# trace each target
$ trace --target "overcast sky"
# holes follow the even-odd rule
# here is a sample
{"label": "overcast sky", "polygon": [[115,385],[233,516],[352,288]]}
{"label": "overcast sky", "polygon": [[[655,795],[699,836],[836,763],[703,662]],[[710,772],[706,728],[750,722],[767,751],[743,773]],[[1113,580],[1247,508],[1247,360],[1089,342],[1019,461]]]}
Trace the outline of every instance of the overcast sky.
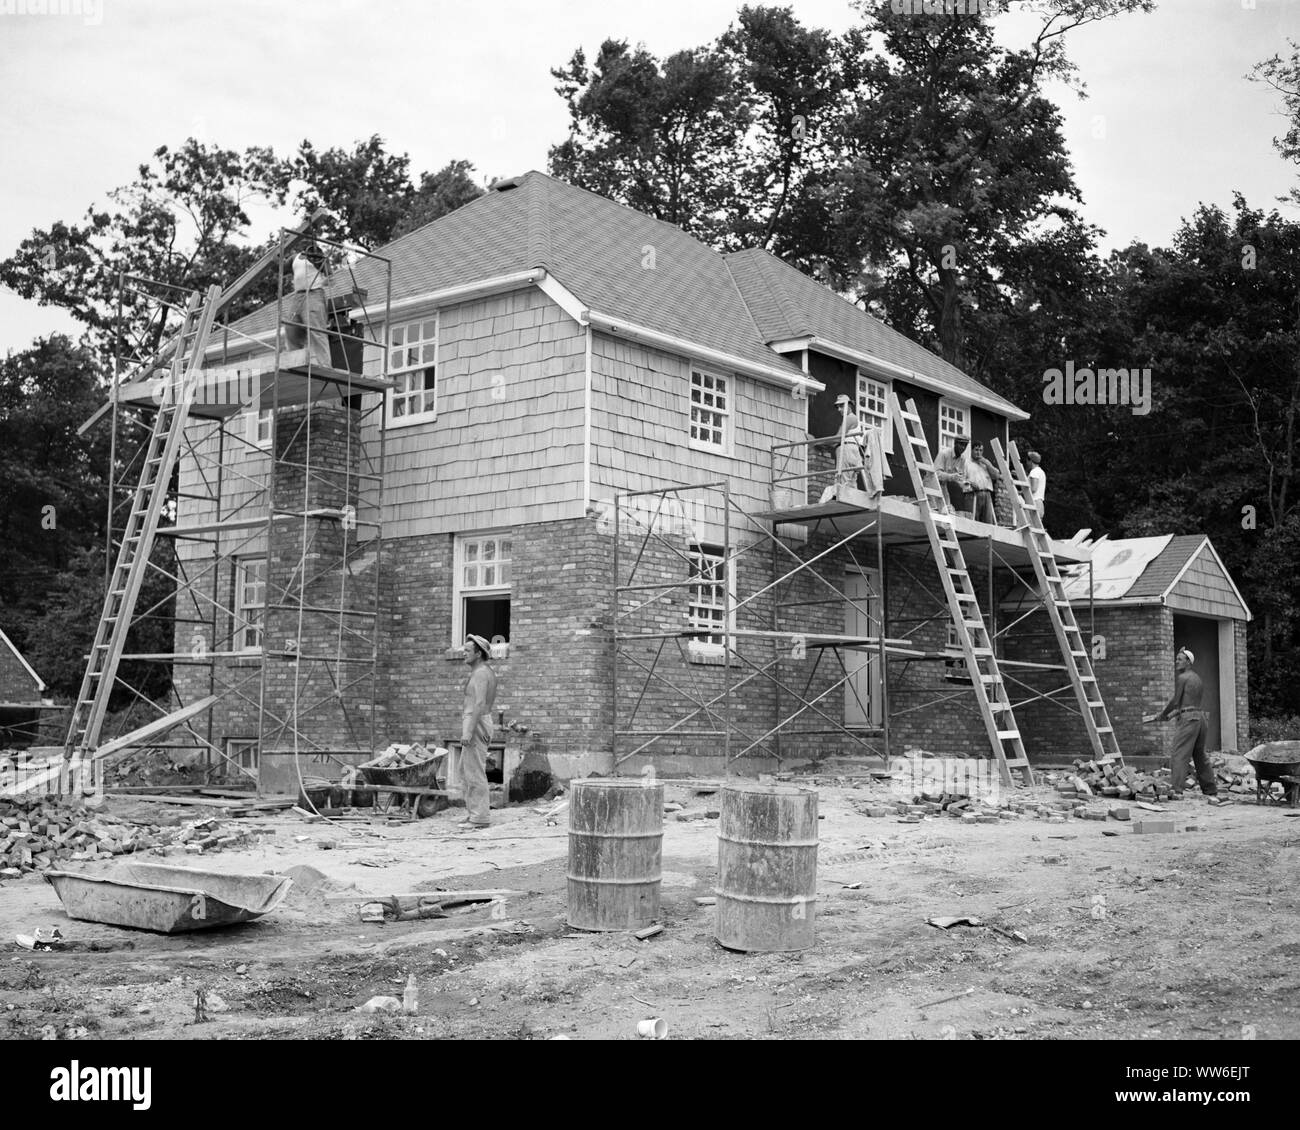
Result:
{"label": "overcast sky", "polygon": [[[740,0],[222,0],[0,0],[0,82],[9,110],[0,117],[0,256],[8,256],[33,228],[77,219],[108,190],[129,181],[154,148],[194,135],[227,147],[268,146],[286,153],[307,137],[320,149],[380,134],[391,151],[410,153],[414,172],[437,169],[454,157],[469,159],[483,178],[545,168],[547,148],[565,136],[568,119],[549,72],[581,45],[590,57],[607,36],[643,43],[657,55],[710,42],[732,22]],[[1300,0],[1160,0],[1157,13],[1127,17],[1075,32],[1068,47],[1089,88],[1086,101],[1064,88],[1050,91],[1062,108],[1086,219],[1106,229],[1108,248],[1137,239],[1161,245],[1200,201],[1229,205],[1234,189],[1265,208],[1297,182],[1297,170],[1275,156],[1270,139],[1285,129],[1276,94],[1243,78],[1253,64],[1300,38]],[[37,335],[74,326],[65,316],[0,290],[0,349],[23,348]],[[795,11],[805,24],[841,32],[858,19],[846,0],[795,0]],[[1000,39],[1024,42],[1025,17],[999,17]],[[68,15],[21,13],[43,4]]]}

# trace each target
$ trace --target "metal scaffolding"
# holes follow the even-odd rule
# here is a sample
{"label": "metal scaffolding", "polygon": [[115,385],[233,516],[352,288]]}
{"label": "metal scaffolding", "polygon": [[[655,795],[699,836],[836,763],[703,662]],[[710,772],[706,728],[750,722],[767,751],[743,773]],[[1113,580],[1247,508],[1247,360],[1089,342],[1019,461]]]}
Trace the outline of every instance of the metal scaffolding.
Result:
{"label": "metal scaffolding", "polygon": [[[973,695],[959,652],[927,646],[917,638],[928,626],[952,622],[944,596],[922,573],[936,569],[914,501],[893,496],[872,500],[860,491],[837,489],[834,499],[813,504],[804,501],[838,478],[830,466],[810,467],[820,451],[840,442],[836,436],[773,446],[770,489],[774,508],[741,507],[730,481],[672,485],[622,494],[615,498],[612,601],[612,747],[615,772],[630,759],[714,743],[729,770],[744,758],[764,756],[780,764],[791,759],[792,745],[833,737],[842,753],[888,760],[895,752],[891,721]],[[1016,532],[1002,527],[1000,536],[963,521],[953,534],[984,560],[990,635],[1001,653],[1012,631],[1044,603],[1035,586]],[[1042,700],[1077,715],[1071,684],[1040,686],[1041,679],[1066,673],[1065,665],[998,657],[1006,679],[1022,696],[1014,706]],[[689,624],[692,591],[711,590],[720,615],[713,625]],[[708,542],[710,530],[723,551],[711,575],[704,575],[688,546]],[[854,609],[872,629],[858,636],[827,630],[827,619]],[[867,595],[851,596],[826,566],[833,562],[863,576]],[[874,703],[863,702],[854,678],[853,658],[868,663]],[[1000,626],[999,606],[1022,590],[1031,608]],[[770,692],[761,712],[744,708],[739,693],[754,683]],[[850,694],[872,726],[848,726],[843,720],[842,697]],[[937,695],[918,675],[942,663],[951,689]],[[910,617],[893,617],[889,609],[916,605],[918,594],[935,604]],[[760,615],[760,602],[767,602],[765,628],[738,625],[738,614]],[[714,640],[712,656],[691,655],[691,641]],[[755,564],[766,549],[766,575],[755,578]],[[673,598],[686,597],[688,623]],[[657,623],[641,625],[648,613],[658,613]]]}
{"label": "metal scaffolding", "polygon": [[[389,352],[386,347],[392,287],[390,260],[363,249],[311,234],[305,229],[282,231],[268,270],[275,271],[276,298],[241,330],[238,320],[217,322],[209,336],[198,393],[188,410],[176,480],[156,487],[171,492],[165,523],[156,530],[176,548],[170,567],[152,554],[146,568],[166,579],[167,596],[130,610],[135,624],[157,619],[172,625],[172,649],[120,655],[124,662],[200,672],[197,678],[174,679],[171,700],[161,705],[121,673],[113,680],[172,733],[166,740],[143,735],[130,748],[202,748],[207,776],[222,766],[254,781],[264,752],[301,752],[318,760],[374,750],[378,678],[383,505]],[[123,511],[131,506],[147,444],[119,471],[115,460],[129,418],[150,415],[149,385],[168,349],[158,349],[177,306],[178,288],[125,274],[119,277],[119,341],[126,342],[126,314],[146,309],[152,340],[136,356],[118,352],[110,398],[112,436],[106,542],[106,581],[122,545]],[[319,362],[312,348],[289,349],[282,328],[289,324],[315,335],[290,317],[291,256],[311,249],[318,262],[340,262],[328,288],[330,365]],[[311,717],[329,704],[341,712],[346,741],[326,744],[308,734]],[[253,749],[223,749],[218,717],[254,718]],[[318,451],[317,424],[341,410],[342,451],[329,461]],[[296,555],[281,577],[272,566],[274,555],[288,543]],[[268,686],[277,668],[293,672],[287,697]],[[315,604],[310,595],[324,581],[336,586],[337,600]],[[382,289],[382,318],[371,321],[366,293]],[[279,640],[268,638],[268,628],[286,617],[296,630]],[[261,586],[261,603],[249,603],[247,585]],[[246,570],[260,558],[261,576],[248,583]],[[362,319],[355,333],[347,317],[360,307]],[[305,636],[316,642],[315,649],[298,646]],[[370,575],[359,578],[359,561]]]}

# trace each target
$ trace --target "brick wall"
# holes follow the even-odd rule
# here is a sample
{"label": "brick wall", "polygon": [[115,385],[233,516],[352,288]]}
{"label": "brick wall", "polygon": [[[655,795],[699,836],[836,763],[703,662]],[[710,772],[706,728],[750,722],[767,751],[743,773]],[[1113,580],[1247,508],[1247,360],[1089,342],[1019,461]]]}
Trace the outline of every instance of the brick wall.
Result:
{"label": "brick wall", "polygon": [[[1122,752],[1130,755],[1167,756],[1168,727],[1142,724],[1142,716],[1160,710],[1172,692],[1173,614],[1157,606],[1095,608],[1094,635],[1106,637],[1106,658],[1093,660],[1093,668]],[[1093,754],[1081,718],[1062,707],[1035,701],[1015,711],[1031,758],[1091,758]],[[1038,611],[1025,619],[1016,632],[1008,633],[1007,654],[1013,658],[1043,663],[1061,663],[1060,654],[1045,613]],[[1038,672],[1021,675],[1029,685],[1042,689],[1066,685],[1065,672]],[[1075,609],[1086,640],[1090,640],[1086,607]],[[1060,697],[1073,710],[1078,708],[1072,693]]]}
{"label": "brick wall", "polygon": [[[1235,749],[1244,754],[1251,748],[1249,733],[1250,718],[1249,714],[1247,644],[1247,621],[1233,621],[1234,643],[1234,659],[1236,691],[1237,731],[1235,738]],[[1231,740],[1228,735],[1224,735],[1225,746]]]}

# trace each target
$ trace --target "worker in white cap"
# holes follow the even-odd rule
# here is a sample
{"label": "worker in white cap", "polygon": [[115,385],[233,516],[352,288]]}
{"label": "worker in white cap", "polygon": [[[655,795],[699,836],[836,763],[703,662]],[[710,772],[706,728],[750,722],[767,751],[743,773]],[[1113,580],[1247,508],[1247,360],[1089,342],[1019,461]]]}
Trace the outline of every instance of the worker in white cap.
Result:
{"label": "worker in white cap", "polygon": [[462,722],[460,773],[467,815],[458,828],[469,832],[490,825],[489,790],[486,775],[487,750],[492,731],[490,719],[495,702],[497,683],[496,673],[487,663],[491,646],[483,636],[470,633],[466,636],[464,647],[465,661],[471,671],[465,687]]}
{"label": "worker in white cap", "polygon": [[1186,646],[1177,650],[1175,662],[1176,685],[1173,697],[1155,717],[1158,722],[1174,716],[1177,722],[1171,754],[1171,781],[1174,798],[1181,798],[1190,769],[1193,763],[1201,790],[1213,804],[1219,803],[1217,783],[1213,769],[1205,750],[1209,716],[1201,707],[1204,685],[1199,675],[1193,670],[1195,656]]}

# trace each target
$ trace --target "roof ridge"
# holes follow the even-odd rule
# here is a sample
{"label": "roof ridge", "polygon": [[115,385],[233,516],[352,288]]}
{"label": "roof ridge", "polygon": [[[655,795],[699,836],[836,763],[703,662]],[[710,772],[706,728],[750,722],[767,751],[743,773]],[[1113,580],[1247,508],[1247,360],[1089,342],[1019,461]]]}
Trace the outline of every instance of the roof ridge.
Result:
{"label": "roof ridge", "polygon": [[[767,289],[779,306],[791,335],[800,336],[798,312],[794,311],[788,295],[783,287],[774,286],[764,266],[760,266],[760,271]],[[757,253],[756,257],[762,262],[767,259],[775,260],[804,277],[803,273],[787,264],[765,248],[756,247],[743,249],[735,254],[750,253]],[[804,326],[802,333],[809,335],[813,332],[811,327]]]}
{"label": "roof ridge", "polygon": [[735,290],[757,339],[767,345],[765,337],[757,323],[743,289],[736,278],[732,269],[729,253],[713,252],[719,256]]}
{"label": "roof ridge", "polygon": [[549,197],[546,187],[527,180],[532,171],[525,175],[524,182],[528,184],[528,250],[530,265],[550,269],[552,261],[552,240]]}

